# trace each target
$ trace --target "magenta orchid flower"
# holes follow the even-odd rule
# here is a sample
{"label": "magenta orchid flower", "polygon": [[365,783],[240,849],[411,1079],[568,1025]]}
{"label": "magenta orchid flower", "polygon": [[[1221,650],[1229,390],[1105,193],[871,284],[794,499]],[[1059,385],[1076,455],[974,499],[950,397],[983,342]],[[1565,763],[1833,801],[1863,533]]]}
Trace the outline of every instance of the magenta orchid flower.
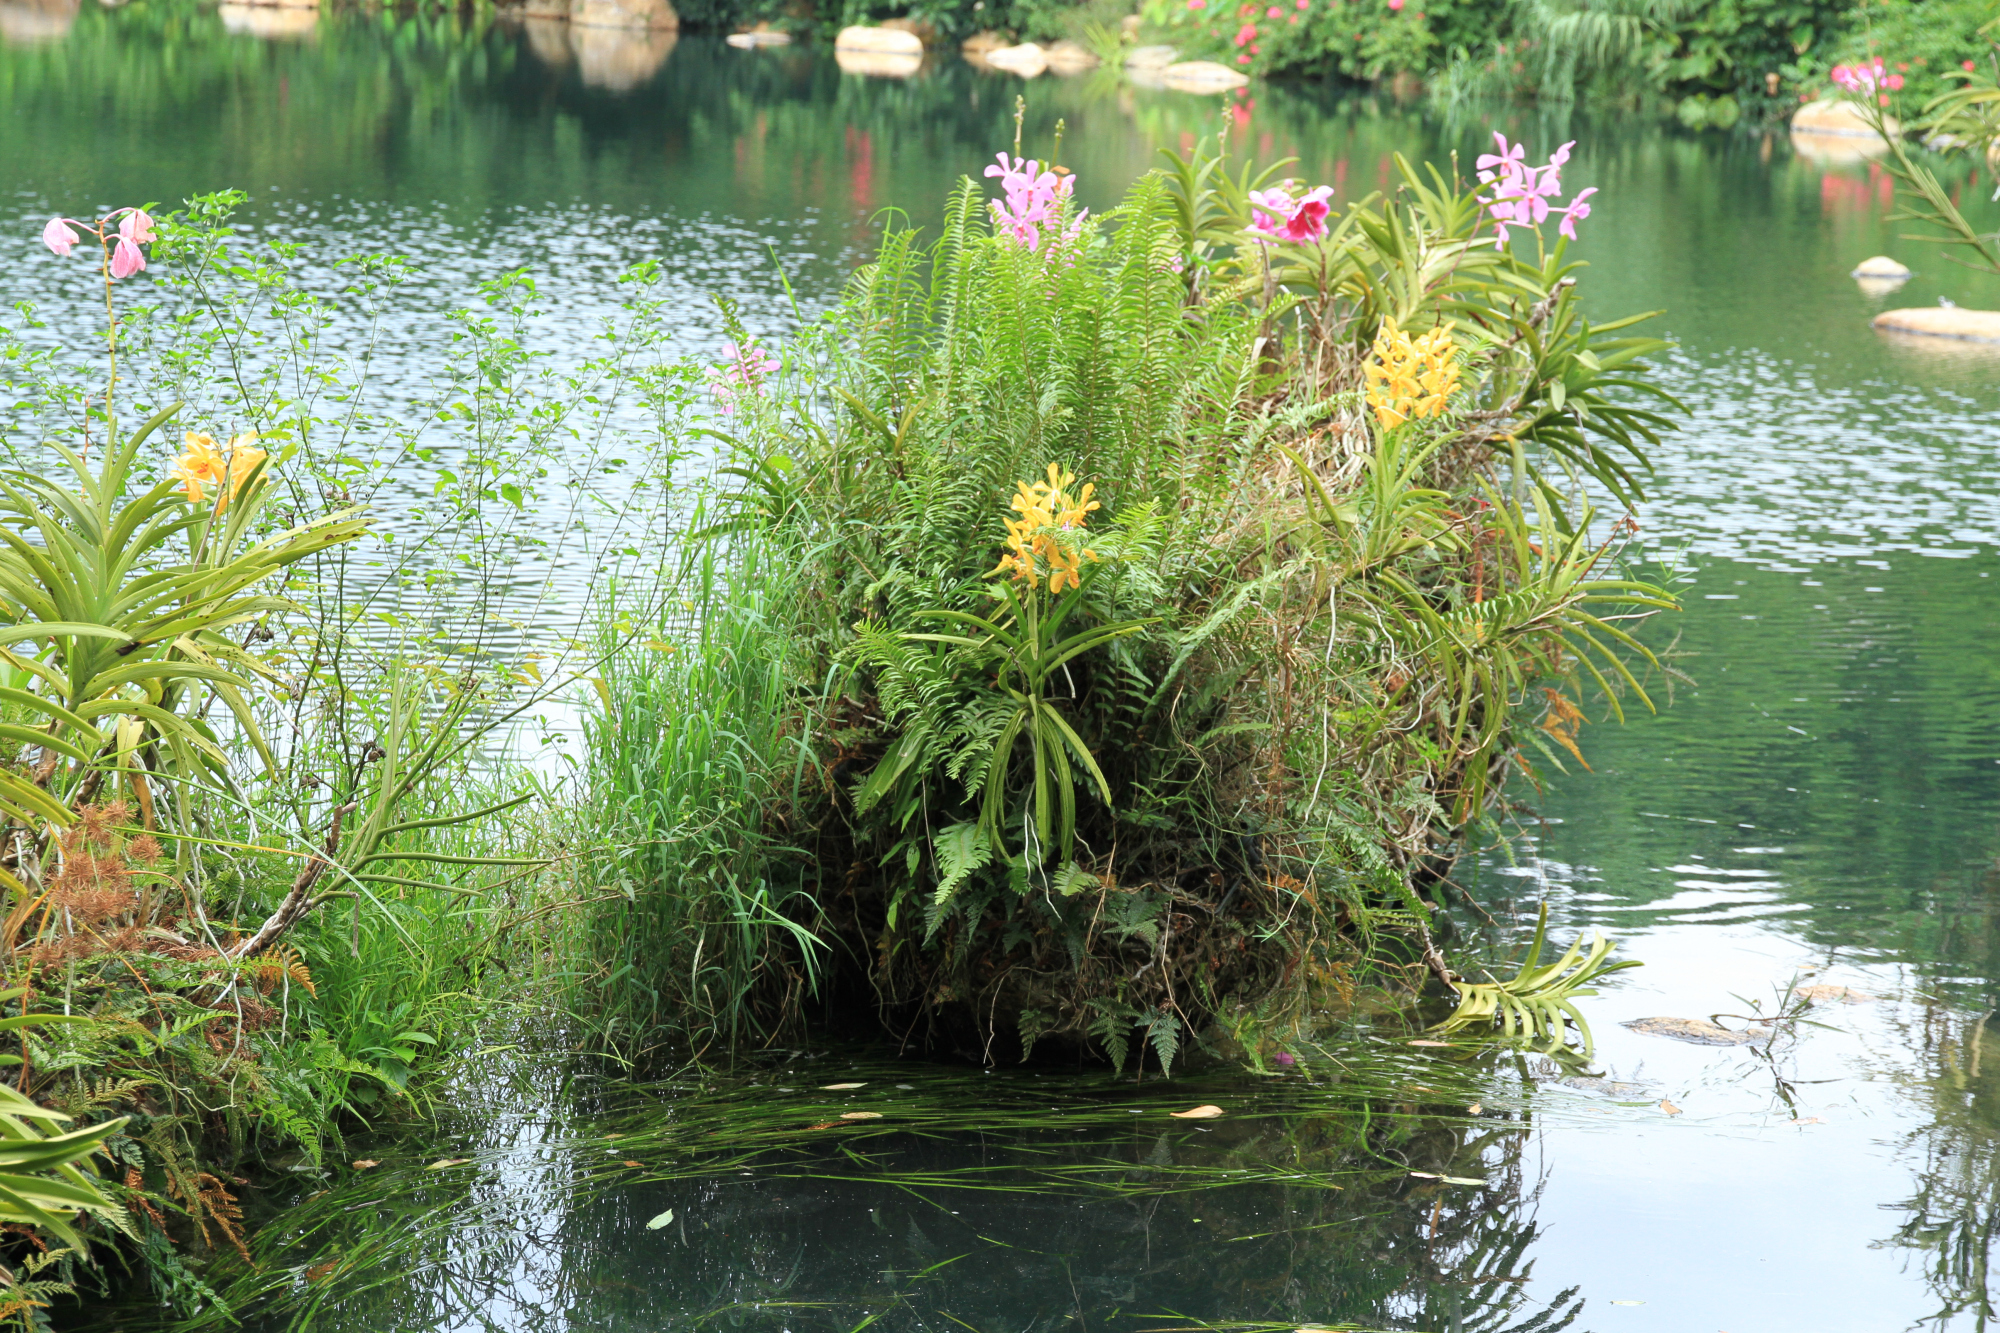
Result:
{"label": "magenta orchid flower", "polygon": [[1301,243],[1316,242],[1326,233],[1325,220],[1330,211],[1331,186],[1321,186],[1295,198],[1292,191],[1298,182],[1288,180],[1272,189],[1250,192],[1252,230],[1272,238]]}
{"label": "magenta orchid flower", "polygon": [[41,235],[42,243],[59,257],[66,258],[81,238],[78,229],[98,240],[101,248],[108,248],[107,269],[110,279],[124,279],[147,268],[146,256],[140,247],[157,239],[152,218],[140,208],[123,208],[91,224],[57,216],[44,225]]}

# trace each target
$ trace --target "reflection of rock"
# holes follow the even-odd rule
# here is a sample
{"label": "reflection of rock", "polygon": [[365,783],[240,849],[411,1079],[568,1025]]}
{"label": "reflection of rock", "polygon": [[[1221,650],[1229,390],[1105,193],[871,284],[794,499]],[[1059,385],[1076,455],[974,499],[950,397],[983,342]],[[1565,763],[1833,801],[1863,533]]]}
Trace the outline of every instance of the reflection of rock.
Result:
{"label": "reflection of rock", "polygon": [[678,31],[679,18],[670,0],[572,0],[569,17],[573,27],[660,31]]}
{"label": "reflection of rock", "polygon": [[922,39],[909,31],[879,27],[851,26],[839,32],[835,44],[835,51],[864,52],[922,57],[925,48]]}
{"label": "reflection of rock", "polygon": [[1046,71],[1049,63],[1046,52],[1038,45],[1031,43],[1023,43],[1015,46],[1003,47],[988,52],[986,57],[987,63],[994,67],[1024,78],[1035,78]]}
{"label": "reflection of rock", "polygon": [[74,22],[79,8],[78,0],[0,0],[0,40],[12,45],[27,45],[56,40],[66,36]]}
{"label": "reflection of rock", "polygon": [[1249,80],[1245,75],[1214,62],[1197,61],[1174,63],[1159,72],[1159,79],[1162,86],[1178,91],[1197,93],[1223,92],[1248,85]]}
{"label": "reflection of rock", "polygon": [[765,46],[782,46],[791,44],[792,40],[791,34],[774,30],[760,24],[756,29],[731,34],[725,39],[729,45],[741,49],[752,49]]}
{"label": "reflection of rock", "polygon": [[544,18],[526,18],[522,24],[531,51],[535,57],[550,67],[560,68],[568,65],[572,57],[569,40],[570,30],[566,19]]}
{"label": "reflection of rock", "polygon": [[1166,45],[1151,45],[1136,48],[1127,54],[1123,63],[1126,71],[1161,71],[1176,62],[1178,53],[1175,47]]}
{"label": "reflection of rock", "polygon": [[655,74],[676,45],[678,33],[670,28],[641,29],[628,27],[600,26],[572,22],[569,39],[584,84],[616,92],[629,91]]}
{"label": "reflection of rock", "polygon": [[237,3],[223,3],[217,6],[217,14],[225,30],[262,39],[313,39],[317,37],[319,13],[316,8],[283,7]]}
{"label": "reflection of rock", "polygon": [[1872,320],[1873,327],[1884,332],[1955,341],[2000,344],[2000,311],[1987,311],[1946,307],[1918,307],[1883,312]]}
{"label": "reflection of rock", "polygon": [[1048,67],[1059,74],[1066,74],[1082,72],[1096,67],[1101,63],[1097,56],[1075,41],[1060,40],[1045,48]]}
{"label": "reflection of rock", "polygon": [[836,64],[844,73],[876,77],[906,78],[916,75],[922,68],[925,58],[920,54],[836,48],[835,53]]}

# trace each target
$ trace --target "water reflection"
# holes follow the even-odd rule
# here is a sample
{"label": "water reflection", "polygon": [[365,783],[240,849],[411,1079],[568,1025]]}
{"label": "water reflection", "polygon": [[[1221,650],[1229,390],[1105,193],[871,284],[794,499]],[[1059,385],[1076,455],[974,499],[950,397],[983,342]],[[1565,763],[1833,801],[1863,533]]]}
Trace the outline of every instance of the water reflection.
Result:
{"label": "water reflection", "polygon": [[0,0],[0,43],[23,46],[60,40],[68,34],[75,21],[80,5],[79,0]]}

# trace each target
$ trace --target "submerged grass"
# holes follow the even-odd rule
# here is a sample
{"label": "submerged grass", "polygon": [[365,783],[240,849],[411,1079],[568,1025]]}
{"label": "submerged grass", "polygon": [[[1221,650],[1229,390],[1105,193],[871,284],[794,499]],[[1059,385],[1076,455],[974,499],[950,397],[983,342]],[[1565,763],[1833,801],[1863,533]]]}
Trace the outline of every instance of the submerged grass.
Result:
{"label": "submerged grass", "polygon": [[[1198,1327],[1195,1302],[1211,1317],[1283,1308],[1288,1325],[1396,1327],[1398,1305],[1471,1275],[1518,1299],[1493,1246],[1524,1252],[1519,1145],[1531,1125],[1532,1079],[1490,1056],[1417,1048],[1395,1023],[1333,1049],[1306,1053],[1301,1072],[1278,1080],[1230,1075],[1167,1081],[1017,1071],[982,1074],[840,1051],[771,1053],[726,1078],[697,1070],[660,1083],[620,1084],[493,1063],[460,1085],[488,1114],[441,1117],[438,1138],[383,1150],[380,1165],[331,1167],[252,1239],[253,1266],[226,1259],[219,1291],[250,1327],[262,1330],[515,1325],[560,1291],[568,1318],[709,1328],[787,1316],[804,1328],[850,1329],[874,1312],[896,1327],[925,1327],[940,1312],[971,1329],[1018,1327],[997,1318],[1026,1273],[1082,1284],[1060,1300],[1110,1327]],[[1257,1292],[1273,1266],[1317,1263],[1327,1271],[1299,1288]],[[838,1217],[859,1226],[867,1273],[843,1271]],[[227,1325],[220,1307],[174,1327],[190,1331]],[[1201,1103],[1222,1109],[1212,1120],[1174,1118]],[[1107,1298],[1118,1283],[1136,1283],[1128,1300]]]}

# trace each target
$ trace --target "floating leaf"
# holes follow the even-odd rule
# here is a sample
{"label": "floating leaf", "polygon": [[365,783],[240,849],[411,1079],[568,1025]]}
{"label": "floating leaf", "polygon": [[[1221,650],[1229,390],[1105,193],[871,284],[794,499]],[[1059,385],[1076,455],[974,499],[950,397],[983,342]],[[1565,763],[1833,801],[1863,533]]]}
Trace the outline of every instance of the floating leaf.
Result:
{"label": "floating leaf", "polygon": [[380,1165],[379,1161],[374,1159],[360,1159],[351,1163],[352,1168],[358,1170],[365,1170],[374,1168]]}
{"label": "floating leaf", "polygon": [[1221,1107],[1211,1105],[1203,1105],[1184,1111],[1169,1113],[1173,1118],[1194,1119],[1207,1119],[1221,1117],[1224,1113]]}
{"label": "floating leaf", "polygon": [[321,1281],[331,1274],[338,1266],[340,1261],[336,1258],[313,1265],[305,1269],[304,1275],[308,1281],[316,1283]]}
{"label": "floating leaf", "polygon": [[884,1118],[881,1112],[869,1111],[862,1110],[843,1113],[840,1118],[844,1120],[868,1120]]}
{"label": "floating leaf", "polygon": [[1477,1116],[1483,1113],[1483,1104],[1476,1102],[1468,1106],[1467,1111],[1469,1115]]}
{"label": "floating leaf", "polygon": [[620,1164],[629,1168],[639,1168],[643,1167],[643,1163],[635,1160],[625,1160]]}
{"label": "floating leaf", "polygon": [[1659,1108],[1669,1116],[1677,1116],[1683,1114],[1682,1110],[1668,1099],[1664,1098],[1659,1102]]}
{"label": "floating leaf", "polygon": [[431,1171],[467,1164],[472,1159],[460,1158],[445,1158],[429,1164],[425,1169]]}
{"label": "floating leaf", "polygon": [[827,1121],[813,1124],[806,1127],[810,1130],[822,1130],[839,1126],[840,1121]]}
{"label": "floating leaf", "polygon": [[865,1082],[842,1082],[824,1086],[821,1090],[834,1091],[844,1091],[856,1089],[866,1086]]}
{"label": "floating leaf", "polygon": [[674,1209],[668,1209],[649,1220],[645,1225],[648,1230],[658,1230],[670,1224],[674,1219]]}

